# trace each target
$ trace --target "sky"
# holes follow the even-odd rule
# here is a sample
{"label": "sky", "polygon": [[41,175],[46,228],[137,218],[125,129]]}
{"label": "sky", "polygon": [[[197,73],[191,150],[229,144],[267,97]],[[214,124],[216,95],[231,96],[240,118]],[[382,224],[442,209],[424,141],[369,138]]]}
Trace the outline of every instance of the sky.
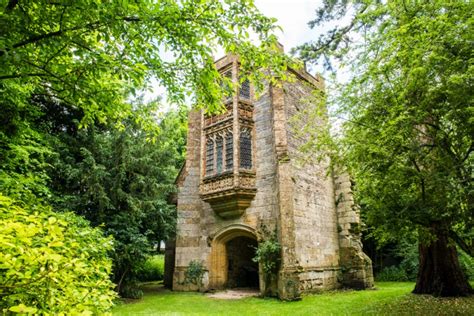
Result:
{"label": "sky", "polygon": [[255,4],[260,11],[267,16],[277,18],[278,20],[277,24],[283,28],[283,33],[278,33],[279,41],[285,46],[285,52],[289,52],[290,49],[302,44],[316,37],[316,31],[309,28],[308,23],[309,21],[314,19],[316,8],[320,5],[321,1],[298,0],[255,0]]}
{"label": "sky", "polygon": [[[313,1],[307,0],[255,0],[256,7],[265,15],[269,17],[273,17],[278,20],[276,24],[283,28],[277,34],[279,41],[284,47],[285,52],[289,53],[291,49],[312,40],[316,39],[318,32],[309,28],[308,24],[315,16],[316,8],[322,4],[320,0]],[[154,83],[154,92],[146,94],[146,100],[150,100],[159,95],[163,95],[167,92],[161,87]],[[322,67],[314,66],[308,66],[308,70],[313,76],[317,72],[322,72]],[[224,54],[220,49],[216,54],[217,58]],[[166,104],[166,97],[162,100]],[[170,105],[165,106],[167,109]]]}
{"label": "sky", "polygon": [[[338,21],[325,23],[325,26],[318,26],[313,29],[309,27],[308,23],[316,18],[316,10],[322,6],[322,0],[255,0],[256,6],[265,16],[277,18],[277,24],[282,28],[282,32],[277,33],[280,43],[283,44],[285,52],[290,53],[291,49],[308,42],[312,41],[316,41],[320,34],[327,32],[337,24],[347,25],[350,20],[350,16],[344,17]],[[313,76],[317,73],[324,74],[324,69],[323,65],[317,64],[307,65],[307,69]],[[337,69],[337,75],[339,80],[346,81],[350,75],[341,69]]]}

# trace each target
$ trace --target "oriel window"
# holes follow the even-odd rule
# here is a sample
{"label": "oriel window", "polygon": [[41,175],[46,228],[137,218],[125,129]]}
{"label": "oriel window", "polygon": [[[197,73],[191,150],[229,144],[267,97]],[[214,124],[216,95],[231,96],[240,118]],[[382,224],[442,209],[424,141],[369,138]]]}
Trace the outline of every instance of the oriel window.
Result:
{"label": "oriel window", "polygon": [[248,80],[244,80],[241,85],[239,92],[239,95],[241,98],[250,99],[250,84]]}
{"label": "oriel window", "polygon": [[222,173],[223,169],[223,141],[222,137],[218,136],[216,140],[216,170],[217,174],[218,174]]}
{"label": "oriel window", "polygon": [[214,142],[210,139],[207,140],[206,149],[206,175],[210,175],[213,173],[214,169]]}
{"label": "oriel window", "polygon": [[246,169],[251,169],[252,167],[252,145],[251,136],[249,131],[243,131],[240,136],[240,167]]}
{"label": "oriel window", "polygon": [[225,166],[226,170],[232,170],[233,168],[233,134],[231,133],[227,133],[225,139],[225,153],[226,151],[225,158],[225,162],[226,160]]}

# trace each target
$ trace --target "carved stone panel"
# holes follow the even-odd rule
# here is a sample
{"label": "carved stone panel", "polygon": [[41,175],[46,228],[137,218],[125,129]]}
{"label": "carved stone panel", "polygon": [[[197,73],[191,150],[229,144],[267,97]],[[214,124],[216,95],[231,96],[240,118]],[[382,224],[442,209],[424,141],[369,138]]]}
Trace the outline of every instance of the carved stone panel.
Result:
{"label": "carved stone panel", "polygon": [[203,200],[209,203],[216,214],[224,218],[240,217],[249,206],[256,193],[256,188],[255,175],[236,176],[235,178],[233,174],[228,174],[228,175],[213,179],[213,178],[204,180],[200,187],[200,195]]}

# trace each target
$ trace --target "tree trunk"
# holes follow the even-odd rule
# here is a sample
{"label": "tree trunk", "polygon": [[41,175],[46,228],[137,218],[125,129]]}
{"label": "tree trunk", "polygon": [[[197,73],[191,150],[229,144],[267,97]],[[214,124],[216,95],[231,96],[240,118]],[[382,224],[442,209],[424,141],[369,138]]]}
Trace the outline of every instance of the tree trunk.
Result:
{"label": "tree trunk", "polygon": [[474,293],[468,281],[459,264],[456,247],[454,243],[449,241],[447,230],[441,229],[436,225],[432,227],[432,231],[436,237],[436,240],[429,243],[420,241],[419,246],[419,268],[416,286],[412,293],[419,294],[427,294],[444,297],[453,296],[465,296]]}

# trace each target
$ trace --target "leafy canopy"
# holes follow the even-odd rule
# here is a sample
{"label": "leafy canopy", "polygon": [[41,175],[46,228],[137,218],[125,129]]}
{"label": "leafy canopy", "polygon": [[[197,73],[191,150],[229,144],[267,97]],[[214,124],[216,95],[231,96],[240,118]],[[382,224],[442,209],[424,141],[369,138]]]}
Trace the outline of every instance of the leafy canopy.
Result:
{"label": "leafy canopy", "polygon": [[[172,102],[184,102],[186,95],[194,95],[195,103],[210,110],[220,109],[221,91],[219,84],[219,75],[214,65],[213,50],[219,47],[228,52],[239,54],[242,58],[242,73],[254,79],[263,75],[258,69],[271,66],[276,73],[284,71],[287,59],[277,49],[276,37],[272,33],[275,28],[274,20],[263,16],[254,5],[253,0],[233,1],[229,0],[185,1],[164,0],[160,1],[99,1],[95,0],[57,1],[34,0],[26,2],[11,0],[0,0],[0,24],[3,30],[9,30],[8,35],[0,37],[0,78],[2,94],[18,105],[26,100],[15,93],[19,86],[32,93],[51,96],[76,109],[84,111],[83,124],[90,124],[96,120],[100,122],[111,121],[126,117],[131,112],[131,106],[126,103],[127,98],[138,90],[150,88],[150,77],[155,78],[167,91]],[[256,37],[261,46],[254,46],[250,40],[251,35]]]}
{"label": "leafy canopy", "polygon": [[358,197],[370,224],[383,236],[397,236],[418,227],[423,231],[435,224],[445,230],[465,249],[472,254],[474,189],[472,176],[474,163],[473,150],[474,121],[473,100],[473,79],[474,71],[472,43],[474,3],[467,1],[419,1],[411,2],[394,0],[383,3],[376,1],[324,1],[324,5],[311,25],[315,26],[349,15],[351,21],[345,26],[339,25],[315,41],[298,48],[303,59],[314,61],[322,56],[329,62],[337,60],[340,65],[353,65],[351,81],[337,88],[341,92],[336,99],[340,116],[346,121],[343,125],[344,138],[338,140],[338,155],[345,158],[343,163],[350,167],[356,181]]}

